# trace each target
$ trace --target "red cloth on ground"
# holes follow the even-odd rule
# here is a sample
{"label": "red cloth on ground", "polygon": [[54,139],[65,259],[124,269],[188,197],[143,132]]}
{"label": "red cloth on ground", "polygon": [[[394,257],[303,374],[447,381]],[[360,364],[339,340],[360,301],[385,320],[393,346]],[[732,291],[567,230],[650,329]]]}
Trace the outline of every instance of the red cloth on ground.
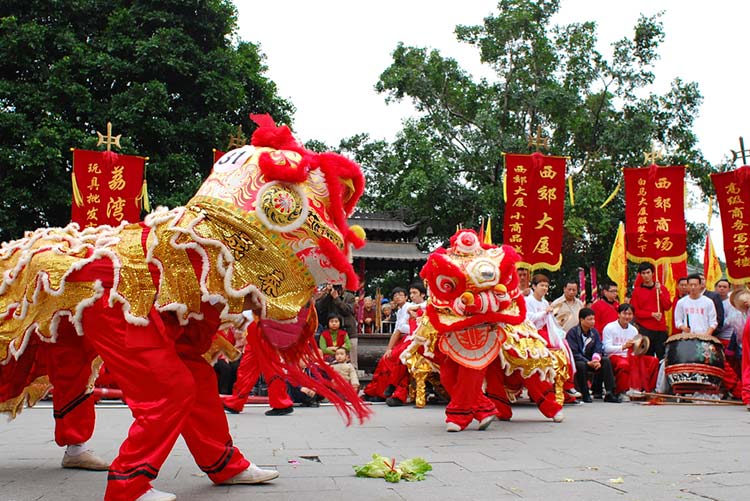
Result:
{"label": "red cloth on ground", "polygon": [[446,357],[440,367],[440,380],[450,395],[450,401],[445,410],[446,422],[452,422],[464,429],[475,419],[480,421],[489,416],[495,415],[497,411],[495,405],[482,391],[482,385],[485,376],[486,368],[480,370],[469,368],[457,363],[449,357]]}
{"label": "red cloth on ground", "polygon": [[167,313],[162,317],[154,310],[149,314],[149,326],[134,326],[126,322],[119,304],[108,308],[109,292],[84,311],[83,326],[86,336],[110,369],[114,378],[126,396],[126,401],[135,419],[109,471],[105,500],[133,500],[151,488],[150,481],[155,478],[178,437],[182,435],[197,464],[213,482],[220,483],[245,470],[250,464],[232,443],[225,414],[218,394],[215,372],[203,357],[218,326],[218,314],[213,307],[203,305],[204,320],[180,326],[173,315]]}
{"label": "red cloth on ground", "polygon": [[655,356],[641,355],[634,356],[628,349],[628,356],[612,355],[609,356],[615,376],[616,383],[615,394],[626,393],[631,388],[637,390],[650,392],[654,390],[658,373],[659,360]]}
{"label": "red cloth on ground", "polygon": [[410,342],[406,340],[407,336],[402,336],[399,342],[392,350],[388,357],[383,356],[378,363],[371,382],[365,387],[364,392],[368,396],[380,398],[386,398],[385,393],[389,386],[393,385],[395,389],[391,396],[400,400],[406,402],[408,395],[408,388],[409,376],[407,367],[401,363],[400,358],[401,353],[409,346]]}

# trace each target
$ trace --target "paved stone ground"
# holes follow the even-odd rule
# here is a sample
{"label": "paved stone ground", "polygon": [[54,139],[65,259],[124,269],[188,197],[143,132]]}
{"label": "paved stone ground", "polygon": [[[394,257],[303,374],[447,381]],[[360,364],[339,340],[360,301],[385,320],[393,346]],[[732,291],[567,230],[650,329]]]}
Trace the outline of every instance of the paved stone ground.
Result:
{"label": "paved stone ground", "polygon": [[[496,422],[485,432],[470,429],[458,434],[444,432],[442,407],[390,408],[376,403],[374,417],[364,425],[345,426],[333,407],[299,408],[290,416],[265,417],[265,406],[248,406],[242,414],[227,416],[236,444],[257,464],[279,469],[281,477],[266,486],[213,486],[195,464],[180,439],[153,486],[177,494],[179,500],[380,500],[502,499],[661,500],[750,500],[750,413],[743,406],[610,404],[597,401],[580,406],[566,407],[567,421],[555,425],[530,405],[517,405],[512,422]],[[9,423],[0,423],[0,499],[9,501],[102,499],[107,473],[64,470],[58,466],[63,452],[53,442],[53,426],[50,406],[43,403]],[[351,466],[368,462],[373,452],[401,459],[422,455],[434,468],[423,482],[390,484],[381,479],[355,478]],[[112,459],[132,419],[127,408],[106,403],[97,407],[97,429],[91,444],[100,455]]]}

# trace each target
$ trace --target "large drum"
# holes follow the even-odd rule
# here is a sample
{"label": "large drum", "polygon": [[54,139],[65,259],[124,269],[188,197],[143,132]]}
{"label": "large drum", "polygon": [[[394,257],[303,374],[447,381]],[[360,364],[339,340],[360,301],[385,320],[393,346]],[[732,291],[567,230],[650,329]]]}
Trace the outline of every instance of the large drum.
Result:
{"label": "large drum", "polygon": [[724,359],[723,346],[719,339],[712,336],[684,333],[671,336],[666,340],[665,367],[665,374],[674,394],[704,393],[715,394],[721,392],[721,386],[724,374]]}

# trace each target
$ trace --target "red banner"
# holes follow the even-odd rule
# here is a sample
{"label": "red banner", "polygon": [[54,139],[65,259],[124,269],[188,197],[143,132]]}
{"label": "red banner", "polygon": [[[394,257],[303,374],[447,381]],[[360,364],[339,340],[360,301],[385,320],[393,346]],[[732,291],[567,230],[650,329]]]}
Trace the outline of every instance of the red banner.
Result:
{"label": "red banner", "polygon": [[143,204],[145,158],[136,156],[122,155],[109,151],[96,151],[73,149],[73,199],[71,219],[82,227],[108,225],[117,226],[123,221],[138,222]]}
{"label": "red banner", "polygon": [[507,195],[504,218],[504,243],[513,246],[522,258],[518,266],[533,269],[543,268],[553,271],[559,270],[562,260],[561,250],[562,244],[566,167],[565,157],[545,156],[539,153],[528,155],[509,154],[505,156],[506,169],[505,187]]}
{"label": "red banner", "polygon": [[727,267],[727,275],[731,282],[745,282],[750,281],[750,166],[744,166],[729,172],[710,174],[716,191],[721,217],[725,258]]}
{"label": "red banner", "polygon": [[676,262],[686,258],[686,241],[687,237],[684,213],[684,184],[685,168],[681,166],[660,167],[653,165],[648,168],[623,168],[625,182],[626,246],[628,258],[636,262],[646,261],[655,263]]}

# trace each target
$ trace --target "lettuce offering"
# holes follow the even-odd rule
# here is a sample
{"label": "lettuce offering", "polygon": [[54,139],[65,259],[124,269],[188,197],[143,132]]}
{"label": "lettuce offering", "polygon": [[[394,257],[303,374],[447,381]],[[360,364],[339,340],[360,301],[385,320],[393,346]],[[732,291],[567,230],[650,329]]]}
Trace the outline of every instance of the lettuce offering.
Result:
{"label": "lettuce offering", "polygon": [[425,474],[432,470],[432,466],[421,457],[417,457],[406,460],[396,464],[395,458],[389,458],[373,453],[371,462],[361,466],[353,466],[356,476],[360,477],[383,478],[389,482],[395,483],[403,479],[407,481],[419,481],[425,479]]}

